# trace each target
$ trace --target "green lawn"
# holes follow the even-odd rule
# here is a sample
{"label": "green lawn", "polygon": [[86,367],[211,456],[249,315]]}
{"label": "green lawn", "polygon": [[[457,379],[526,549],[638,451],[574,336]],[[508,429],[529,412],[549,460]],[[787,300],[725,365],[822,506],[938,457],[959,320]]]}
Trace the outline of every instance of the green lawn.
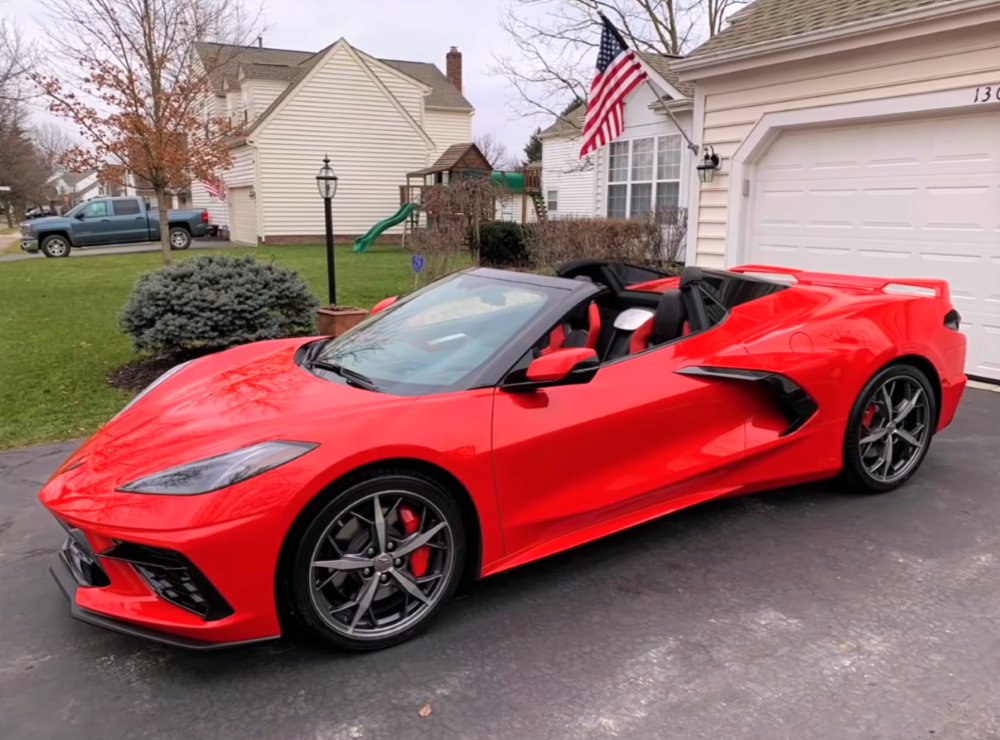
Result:
{"label": "green lawn", "polygon": [[[112,370],[135,358],[127,337],[119,332],[116,317],[138,274],[161,266],[158,252],[63,259],[39,259],[0,263],[0,449],[86,436],[113,415],[126,401],[129,395],[105,384],[105,376]],[[378,245],[358,256],[347,247],[337,247],[338,303],[368,308],[383,297],[412,290],[413,282],[409,254],[396,246]],[[251,251],[261,259],[273,259],[298,271],[324,304],[326,300],[326,271],[324,249],[320,246],[282,246],[252,249],[197,250],[177,256],[178,260],[217,251],[235,255]]]}

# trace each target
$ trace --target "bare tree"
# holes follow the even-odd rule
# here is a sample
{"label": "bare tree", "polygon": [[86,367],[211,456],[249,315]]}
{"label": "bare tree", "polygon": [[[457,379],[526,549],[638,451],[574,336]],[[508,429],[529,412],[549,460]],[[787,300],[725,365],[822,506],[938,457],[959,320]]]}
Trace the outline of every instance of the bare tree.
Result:
{"label": "bare tree", "polygon": [[520,117],[543,116],[548,119],[558,118],[565,105],[575,99],[585,100],[593,74],[602,30],[598,8],[617,27],[630,47],[638,51],[681,57],[703,39],[718,32],[727,14],[750,0],[510,0],[501,15],[500,25],[516,50],[511,54],[494,56],[491,72],[506,79],[512,92],[507,102],[513,115]]}
{"label": "bare tree", "polygon": [[519,164],[516,157],[512,155],[504,143],[492,133],[486,133],[475,138],[475,144],[483,155],[495,170],[500,170],[515,169]]}
{"label": "bare tree", "polygon": [[32,126],[32,136],[35,146],[43,160],[48,163],[50,170],[55,171],[59,162],[71,148],[78,144],[74,137],[64,128],[53,122],[49,121]]}
{"label": "bare tree", "polygon": [[[217,182],[217,172],[231,167],[229,137],[240,134],[225,117],[209,118],[207,103],[211,95],[210,72],[193,53],[193,43],[202,39],[243,46],[259,32],[260,9],[248,9],[243,0],[41,0],[48,15],[46,30],[53,59],[62,60],[62,68],[52,75],[33,75],[48,101],[50,111],[75,123],[87,146],[73,146],[65,153],[64,164],[71,169],[97,169],[106,181],[124,183],[130,177],[148,183],[155,192],[161,219],[166,219],[168,191],[185,183],[189,178]],[[161,229],[164,264],[171,260],[168,230]]]}

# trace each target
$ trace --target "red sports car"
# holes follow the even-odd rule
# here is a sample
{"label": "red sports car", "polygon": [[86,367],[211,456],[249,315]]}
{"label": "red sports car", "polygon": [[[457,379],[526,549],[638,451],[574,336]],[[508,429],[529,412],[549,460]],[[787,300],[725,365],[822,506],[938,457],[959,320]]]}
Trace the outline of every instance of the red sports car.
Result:
{"label": "red sports car", "polygon": [[365,321],[343,336],[270,341],[242,346],[180,365],[154,382],[65,462],[42,489],[40,499],[69,532],[53,573],[71,599],[73,616],[88,623],[178,646],[211,648],[277,637],[293,624],[339,647],[370,650],[402,641],[429,625],[463,579],[487,576],[705,500],[836,476],[865,492],[890,491],[916,473],[935,433],[950,423],[963,390],[966,343],[945,281],[854,277],[754,266],[720,270],[688,268],[677,278],[618,263],[580,260],[551,277],[473,267],[403,297],[382,302]]}

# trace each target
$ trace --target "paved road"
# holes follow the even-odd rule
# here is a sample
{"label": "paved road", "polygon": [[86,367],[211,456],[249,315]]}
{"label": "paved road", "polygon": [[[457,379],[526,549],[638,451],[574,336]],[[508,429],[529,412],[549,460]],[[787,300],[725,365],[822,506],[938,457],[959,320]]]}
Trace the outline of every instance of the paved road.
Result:
{"label": "paved road", "polygon": [[[287,643],[206,656],[155,647],[74,622],[45,569],[62,533],[34,501],[35,490],[73,446],[66,444],[0,454],[0,527],[3,531],[2,644],[0,648],[0,737],[7,739],[338,740],[343,738],[501,740],[628,738],[632,740],[862,740],[994,740],[1000,732],[1000,393],[970,390],[953,426],[936,439],[920,475],[902,490],[885,496],[859,497],[828,483],[711,503],[478,583],[427,635],[386,652],[348,656]],[[427,702],[434,711],[425,719],[416,712]]]}
{"label": "paved road", "polygon": [[[157,252],[161,250],[160,243],[141,243],[137,244],[125,244],[102,248],[78,248],[71,251],[70,258],[128,253]],[[247,247],[252,245],[220,240],[207,239],[203,240],[193,240],[190,249],[196,249],[239,247]],[[0,256],[0,262],[9,262],[30,259],[45,259],[44,255],[37,253],[33,254],[24,252]]]}

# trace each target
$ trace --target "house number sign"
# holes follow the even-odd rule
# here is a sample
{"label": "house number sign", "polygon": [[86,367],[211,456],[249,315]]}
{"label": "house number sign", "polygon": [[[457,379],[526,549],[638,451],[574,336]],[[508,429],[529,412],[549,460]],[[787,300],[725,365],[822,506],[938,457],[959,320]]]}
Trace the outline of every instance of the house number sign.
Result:
{"label": "house number sign", "polygon": [[1000,102],[1000,84],[992,86],[984,86],[976,88],[973,103]]}

